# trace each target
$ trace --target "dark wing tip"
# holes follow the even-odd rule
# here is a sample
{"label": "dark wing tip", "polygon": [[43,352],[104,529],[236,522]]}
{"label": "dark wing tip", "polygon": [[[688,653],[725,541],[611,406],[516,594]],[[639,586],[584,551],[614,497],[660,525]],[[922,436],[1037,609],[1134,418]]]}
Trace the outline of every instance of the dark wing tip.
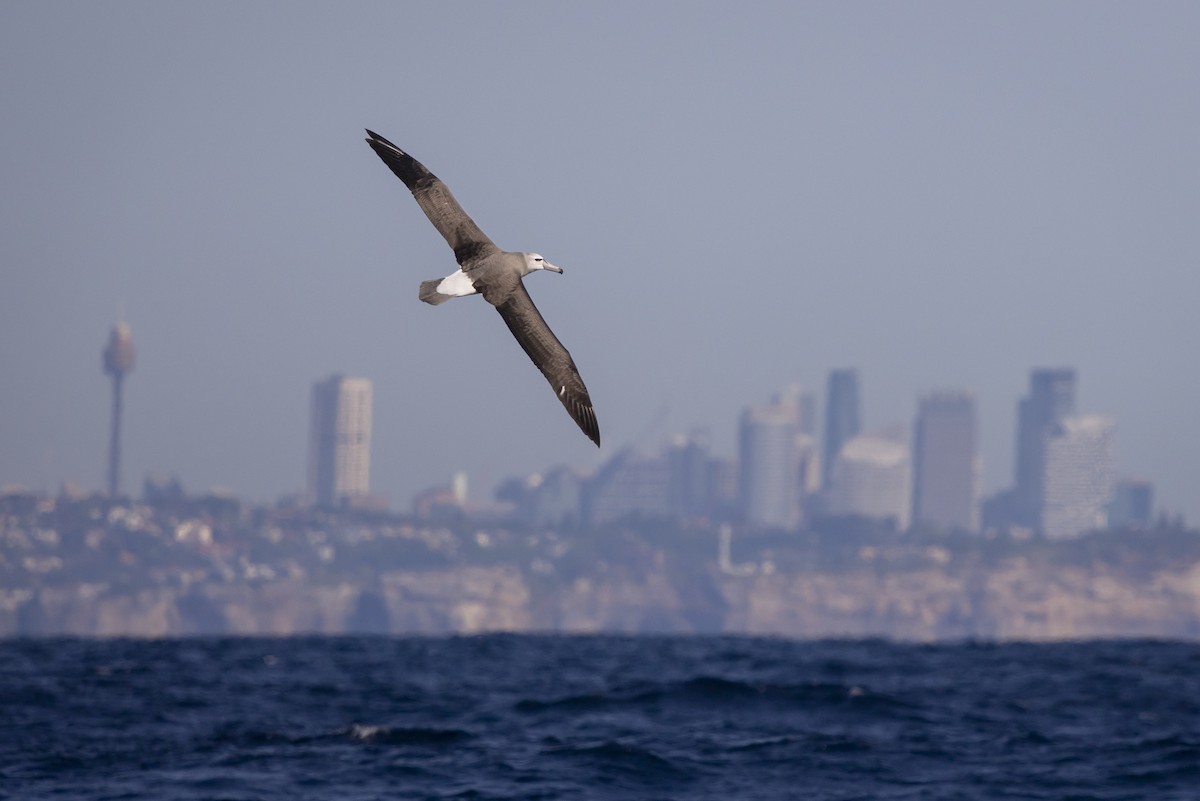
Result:
{"label": "dark wing tip", "polygon": [[[432,181],[437,180],[429,171],[409,154],[385,138],[366,128],[369,138],[365,140],[371,148],[396,176],[400,178],[411,191],[415,191],[419,183],[423,181]],[[426,213],[432,214],[427,208]]]}
{"label": "dark wing tip", "polygon": [[568,412],[583,432],[596,446],[600,448],[600,434],[597,420],[594,409],[590,404],[582,402],[578,399],[572,399],[572,403],[568,407]]}
{"label": "dark wing tip", "polygon": [[[376,153],[382,159],[395,171],[397,166],[401,166],[404,172],[410,172],[408,162],[415,161],[411,156],[386,138],[375,133],[369,129],[365,129],[369,136],[365,141]],[[397,176],[403,177],[398,171]]]}
{"label": "dark wing tip", "polygon": [[368,135],[368,139],[364,140],[373,145],[376,143],[381,143],[399,151],[398,147],[384,137],[376,133],[370,129],[364,129]]}
{"label": "dark wing tip", "polygon": [[589,406],[587,409],[587,416],[589,421],[589,425],[585,432],[589,438],[599,448],[601,443],[598,422],[593,408]]}

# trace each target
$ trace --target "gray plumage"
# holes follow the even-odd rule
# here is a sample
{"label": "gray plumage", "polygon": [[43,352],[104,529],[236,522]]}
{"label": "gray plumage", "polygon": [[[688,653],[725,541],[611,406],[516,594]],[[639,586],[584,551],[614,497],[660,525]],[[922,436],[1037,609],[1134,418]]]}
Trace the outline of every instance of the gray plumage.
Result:
{"label": "gray plumage", "polygon": [[461,269],[445,278],[422,281],[419,293],[420,300],[436,306],[454,297],[478,293],[497,310],[520,345],[548,381],[562,404],[584,433],[599,447],[600,439],[598,424],[589,394],[569,353],[549,328],[524,287],[523,277],[536,270],[563,271],[535,253],[501,251],[465,212],[445,185],[423,165],[385,138],[367,129],[369,145],[410,190],[421,208],[452,249]]}

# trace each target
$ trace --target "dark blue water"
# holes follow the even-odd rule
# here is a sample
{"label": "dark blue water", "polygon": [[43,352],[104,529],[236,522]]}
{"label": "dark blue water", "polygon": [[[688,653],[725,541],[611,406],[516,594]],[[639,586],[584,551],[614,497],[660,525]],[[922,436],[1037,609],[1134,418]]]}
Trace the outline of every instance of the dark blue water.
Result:
{"label": "dark blue water", "polygon": [[800,642],[738,638],[500,636],[469,638],[338,638],[135,641],[42,640],[0,642],[0,797],[18,799],[556,799],[1200,799],[1200,645],[1151,642],[925,646],[880,642]]}

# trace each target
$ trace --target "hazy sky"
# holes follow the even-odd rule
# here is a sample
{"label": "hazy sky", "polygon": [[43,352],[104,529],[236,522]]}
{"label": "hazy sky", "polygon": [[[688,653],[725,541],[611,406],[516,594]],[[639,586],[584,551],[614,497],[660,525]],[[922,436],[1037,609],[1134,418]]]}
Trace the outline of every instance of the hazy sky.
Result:
{"label": "hazy sky", "polygon": [[[264,502],[304,487],[311,383],[337,371],[374,381],[373,487],[405,510],[413,493],[466,469],[475,500],[487,500],[497,481],[563,463],[596,466],[627,444],[653,445],[672,432],[708,427],[717,453],[733,455],[738,412],[795,381],[822,394],[829,368],[858,367],[867,426],[910,421],[922,391],[966,387],[978,395],[987,492],[1011,484],[1016,404],[1034,366],[1075,366],[1080,410],[1114,416],[1118,473],[1154,480],[1160,505],[1200,522],[1200,276],[1200,3],[1173,3],[254,3],[0,3],[0,482],[56,492],[63,480],[103,487],[110,397],[100,353],[117,318],[130,322],[139,360],[127,382],[123,488],[138,495],[148,470],[175,472],[190,492],[222,487]],[[364,126],[393,139],[442,178],[501,248],[538,250],[567,272],[532,275],[527,284],[546,319],[571,351],[595,402],[605,446],[598,452],[577,429],[491,308],[475,297],[433,308],[417,301],[418,282],[453,271],[453,256],[405,189],[363,142]]]}

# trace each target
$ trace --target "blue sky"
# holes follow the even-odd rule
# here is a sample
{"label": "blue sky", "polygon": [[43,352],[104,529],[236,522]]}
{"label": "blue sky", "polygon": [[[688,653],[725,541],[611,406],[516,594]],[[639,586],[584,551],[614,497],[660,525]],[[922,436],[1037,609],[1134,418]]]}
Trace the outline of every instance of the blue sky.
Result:
{"label": "blue sky", "polygon": [[[737,412],[795,381],[822,393],[829,368],[859,368],[866,424],[910,423],[922,391],[965,387],[978,395],[987,492],[1011,483],[1015,409],[1033,367],[1069,365],[1079,370],[1079,409],[1116,418],[1118,473],[1154,480],[1161,505],[1200,521],[1200,467],[1197,220],[1200,216],[1200,7],[1192,3],[392,3],[57,3],[0,5],[0,483],[55,491],[64,479],[98,490],[103,484],[110,393],[99,355],[118,317],[131,323],[139,362],[126,384],[125,489],[137,492],[147,470],[175,472],[192,492],[220,486],[265,502],[304,486],[310,384],[336,371],[371,378],[376,391],[372,487],[405,509],[412,493],[466,469],[478,501],[501,479],[559,464],[598,465],[624,445],[652,445],[670,432],[708,427],[717,452],[733,455]],[[476,297],[433,308],[416,300],[418,282],[453,271],[452,255],[405,190],[361,140],[367,126],[405,147],[449,184],[466,209],[502,248],[539,251],[567,272],[531,276],[527,286],[549,323],[573,354],[595,402],[605,446],[599,452],[579,433],[492,310]]]}

